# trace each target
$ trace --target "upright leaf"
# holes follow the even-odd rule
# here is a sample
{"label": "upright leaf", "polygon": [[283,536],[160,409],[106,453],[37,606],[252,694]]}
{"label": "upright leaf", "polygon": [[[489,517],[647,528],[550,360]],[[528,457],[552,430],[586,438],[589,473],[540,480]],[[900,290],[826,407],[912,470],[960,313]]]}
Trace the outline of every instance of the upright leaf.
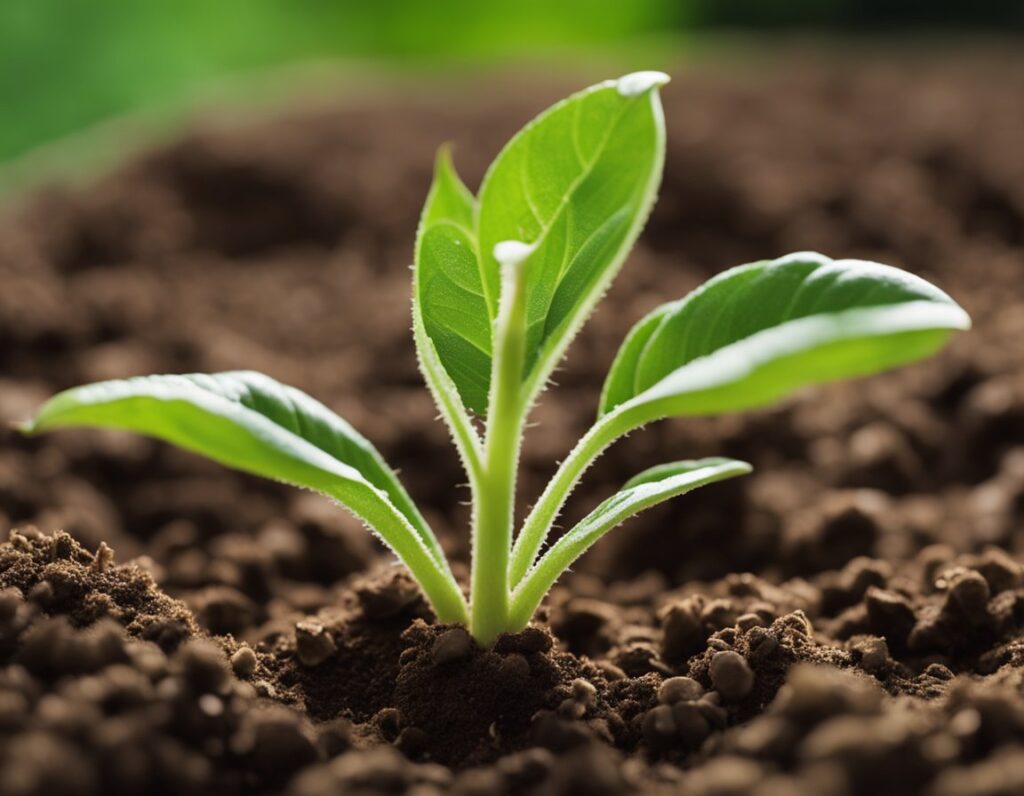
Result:
{"label": "upright leaf", "polygon": [[722,273],[683,299],[660,307],[635,326],[615,359],[603,391],[600,414],[605,415],[620,406],[634,425],[670,415],[708,414],[762,406],[804,385],[868,374],[926,357],[944,345],[952,331],[970,328],[970,318],[950,297],[923,279],[889,266],[856,260],[835,261],[818,254],[803,253],[743,266]]}
{"label": "upright leaf", "polygon": [[422,214],[416,246],[414,290],[414,321],[417,343],[427,379],[444,411],[453,387],[464,406],[480,414],[486,411],[491,359],[491,329],[494,313],[489,303],[497,298],[486,295],[474,228],[475,200],[456,174],[447,149],[442,149],[437,159],[434,180]]}
{"label": "upright leaf", "polygon": [[445,152],[439,159],[434,181],[422,218],[416,257],[416,298],[425,334],[433,346],[440,365],[455,386],[465,406],[481,416],[486,414],[491,374],[492,334],[500,290],[500,267],[493,253],[496,244],[512,239],[536,245],[529,268],[527,354],[523,377],[531,394],[541,387],[576,332],[617,272],[650,212],[660,178],[664,153],[664,126],[657,88],[669,79],[661,73],[639,73],[596,85],[561,102],[541,114],[510,141],[491,166],[481,188],[479,208],[456,175]]}
{"label": "upright leaf", "polygon": [[423,230],[438,222],[449,222],[469,230],[473,230],[476,202],[471,191],[467,188],[455,170],[449,146],[444,146],[438,151],[435,163],[434,178],[421,215],[420,225]]}
{"label": "upright leaf", "polygon": [[669,80],[663,73],[644,72],[599,84],[554,105],[516,135],[493,163],[481,187],[477,226],[478,248],[487,293],[495,296],[499,288],[499,269],[493,254],[494,246],[503,240],[520,240],[535,245],[529,270],[526,380],[530,393],[540,388],[589,312],[613,279],[646,220],[660,181],[664,155],[664,124],[657,88]]}
{"label": "upright leaf", "polygon": [[161,439],[243,471],[321,492],[344,504],[370,524],[412,570],[439,611],[451,616],[461,599],[435,537],[394,474],[370,443],[339,417],[307,395],[255,372],[233,372],[217,374],[153,376],[104,382],[68,390],[52,398],[23,430],[27,433],[40,433],[63,427],[86,426],[126,429]]}

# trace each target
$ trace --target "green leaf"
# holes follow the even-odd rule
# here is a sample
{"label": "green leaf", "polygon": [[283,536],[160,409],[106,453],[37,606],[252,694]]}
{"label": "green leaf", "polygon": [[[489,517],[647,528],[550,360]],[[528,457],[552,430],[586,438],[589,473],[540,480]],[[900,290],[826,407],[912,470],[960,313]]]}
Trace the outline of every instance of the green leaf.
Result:
{"label": "green leaf", "polygon": [[391,469],[384,462],[374,447],[339,417],[307,395],[255,372],[154,376],[98,383],[68,390],[52,398],[22,430],[34,434],[65,427],[86,426],[125,429],[161,439],[243,471],[321,492],[344,504],[372,526],[410,568],[439,611],[451,616],[461,598],[435,537]]}
{"label": "green leaf", "polygon": [[489,308],[490,297],[486,295],[474,230],[475,201],[455,172],[447,149],[442,149],[437,160],[434,180],[423,211],[417,241],[415,262],[414,311],[422,325],[422,335],[417,335],[422,361],[427,353],[423,350],[428,342],[434,348],[431,357],[445,374],[424,370],[436,397],[439,389],[449,390],[454,384],[462,404],[481,415],[486,411],[491,363],[493,313]]}
{"label": "green leaf", "polygon": [[970,318],[948,295],[922,279],[890,266],[855,260],[834,261],[819,254],[801,253],[727,270],[681,300],[659,307],[636,326],[622,346],[605,383],[600,410],[602,416],[618,408],[629,428],[663,417],[711,414],[763,406],[803,386],[873,373],[928,356],[943,346],[953,331],[970,328]]}
{"label": "green leaf", "polygon": [[426,228],[434,223],[445,221],[456,224],[468,230],[473,229],[476,201],[472,194],[455,171],[449,146],[442,146],[438,152],[435,162],[434,179],[421,216],[421,227]]}
{"label": "green leaf", "polygon": [[918,277],[888,266],[854,260],[834,261],[814,253],[802,253],[744,266],[720,274],[683,299],[657,308],[634,327],[622,345],[604,385],[597,422],[565,459],[528,516],[514,546],[510,569],[512,582],[519,582],[531,565],[562,505],[586,469],[610,444],[642,425],[667,417],[715,414],[767,405],[797,388],[836,379],[869,374],[930,355],[945,343],[953,330],[970,328],[970,318],[946,294]]}
{"label": "green leaf", "polygon": [[527,623],[546,593],[562,573],[600,538],[630,517],[667,500],[704,485],[749,473],[752,469],[748,463],[724,458],[708,458],[699,460],[685,460],[657,466],[644,471],[629,481],[615,494],[603,502],[553,545],[527,574],[515,590],[512,609],[513,627],[523,626]]}
{"label": "green leaf", "polygon": [[664,126],[657,88],[669,79],[661,73],[638,73],[596,85],[559,103],[532,121],[508,143],[489,169],[481,188],[479,208],[455,173],[446,151],[439,156],[434,182],[422,216],[416,256],[416,298],[425,332],[465,406],[481,416],[486,415],[492,366],[492,336],[499,303],[501,267],[494,255],[494,246],[509,239],[537,245],[530,259],[527,310],[527,354],[523,378],[530,397],[542,386],[583,321],[616,274],[649,214],[661,176],[664,153]]}
{"label": "green leaf", "polygon": [[606,378],[601,395],[599,417],[635,394],[636,373],[641,356],[651,338],[658,329],[663,319],[675,309],[677,303],[669,303],[661,306],[652,311],[633,327],[627,335]]}
{"label": "green leaf", "polygon": [[[472,230],[475,211],[475,200],[456,174],[447,148],[441,148],[436,163],[434,180],[423,211],[417,237],[414,273],[413,328],[419,363],[426,382],[450,430],[472,485],[478,480],[480,464],[480,440],[464,407],[482,410],[486,405],[489,379],[479,374],[489,373],[491,343],[490,316],[481,294],[481,281]],[[456,305],[454,313],[447,311],[453,301]],[[442,349],[448,359],[441,358]]]}
{"label": "green leaf", "polygon": [[478,248],[487,294],[495,297],[499,289],[499,268],[493,248],[504,240],[520,240],[535,246],[528,268],[526,384],[530,397],[542,386],[576,332],[612,280],[647,219],[660,181],[664,155],[664,124],[657,88],[669,80],[663,73],[645,72],[598,84],[551,107],[514,137],[493,163],[481,186],[477,226]]}
{"label": "green leaf", "polygon": [[437,222],[426,229],[421,238],[417,295],[426,333],[439,355],[445,370],[456,385],[465,406],[481,414],[485,412],[489,387],[492,349],[491,319],[488,315],[479,277],[474,241],[466,230],[450,222]]}

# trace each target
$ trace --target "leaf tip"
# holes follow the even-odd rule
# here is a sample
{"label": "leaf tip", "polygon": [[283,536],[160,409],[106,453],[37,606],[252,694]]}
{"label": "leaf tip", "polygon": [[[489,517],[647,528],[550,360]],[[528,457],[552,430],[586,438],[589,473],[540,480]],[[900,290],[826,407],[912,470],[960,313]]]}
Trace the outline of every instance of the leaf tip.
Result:
{"label": "leaf tip", "polygon": [[37,431],[35,420],[26,420],[24,421],[8,421],[6,424],[9,429],[17,433],[24,435],[32,435]]}
{"label": "leaf tip", "polygon": [[621,96],[629,98],[641,95],[664,85],[670,81],[670,76],[664,72],[656,71],[640,71],[625,75],[616,81],[616,89]]}
{"label": "leaf tip", "polygon": [[453,145],[452,141],[446,141],[439,146],[435,155],[434,168],[435,175],[448,171],[453,170],[454,166],[452,157]]}

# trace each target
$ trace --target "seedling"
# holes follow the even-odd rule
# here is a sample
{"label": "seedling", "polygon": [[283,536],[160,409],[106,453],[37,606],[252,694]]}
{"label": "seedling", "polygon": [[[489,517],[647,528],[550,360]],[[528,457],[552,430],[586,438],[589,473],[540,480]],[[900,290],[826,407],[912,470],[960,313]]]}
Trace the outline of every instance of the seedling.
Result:
{"label": "seedling", "polygon": [[475,197],[457,176],[447,151],[442,149],[417,233],[413,307],[414,334],[421,370],[459,451],[472,493],[472,566],[468,604],[430,527],[379,452],[351,426],[310,396],[254,372],[140,377],[78,387],[53,397],[23,429],[32,434],[74,425],[128,429],[173,443],[237,469],[319,491],[355,513],[394,551],[418,582],[441,622],[465,623],[481,645],[526,626],[551,585],[595,542],[632,515],[694,488],[750,472],[748,463],[722,458],[664,463],[639,473],[542,553],[555,519],[586,469],[609,445],[633,430],[664,418],[709,415],[765,406],[804,386],[877,372],[936,353],[954,331],[970,328],[970,318],[950,297],[922,279],[886,265],[804,253],[744,265],[720,274],[689,295],[656,308],[629,332],[606,378],[595,423],[561,464],[513,539],[515,489],[522,434],[528,413],[575,335],[613,279],[650,213],[662,174],[665,134],[658,90],[669,78],[660,72],[642,72],[599,84],[554,105],[519,132],[495,159]]}

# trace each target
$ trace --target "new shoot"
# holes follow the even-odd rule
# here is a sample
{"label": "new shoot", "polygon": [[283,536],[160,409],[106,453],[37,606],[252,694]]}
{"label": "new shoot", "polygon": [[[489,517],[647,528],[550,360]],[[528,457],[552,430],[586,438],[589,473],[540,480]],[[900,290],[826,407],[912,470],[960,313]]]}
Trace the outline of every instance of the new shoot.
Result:
{"label": "new shoot", "polygon": [[557,578],[598,540],[632,516],[692,489],[750,472],[749,463],[721,458],[665,462],[638,473],[552,544],[550,538],[557,516],[586,470],[607,447],[631,431],[666,418],[704,416],[766,406],[805,386],[882,371],[929,356],[940,349],[954,331],[970,328],[970,318],[949,296],[922,279],[887,265],[801,253],[739,266],[720,274],[683,298],[664,304],[639,321],[625,339],[605,380],[594,424],[562,463],[516,532],[515,490],[522,435],[530,411],[574,337],[615,277],[652,209],[663,170],[665,134],[659,89],[669,78],[660,72],[641,72],[595,85],[553,106],[523,128],[496,157],[475,196],[457,176],[447,150],[441,149],[416,238],[413,296],[414,337],[421,369],[462,459],[472,494],[472,566],[468,598],[454,576],[434,533],[397,477],[370,442],[328,408],[302,392],[254,372],[148,376],[81,386],[53,397],[22,430],[32,434],[73,426],[116,427],[155,437],[243,471],[318,491],[354,513],[393,550],[421,587],[441,622],[466,624],[481,646],[525,627]]}

